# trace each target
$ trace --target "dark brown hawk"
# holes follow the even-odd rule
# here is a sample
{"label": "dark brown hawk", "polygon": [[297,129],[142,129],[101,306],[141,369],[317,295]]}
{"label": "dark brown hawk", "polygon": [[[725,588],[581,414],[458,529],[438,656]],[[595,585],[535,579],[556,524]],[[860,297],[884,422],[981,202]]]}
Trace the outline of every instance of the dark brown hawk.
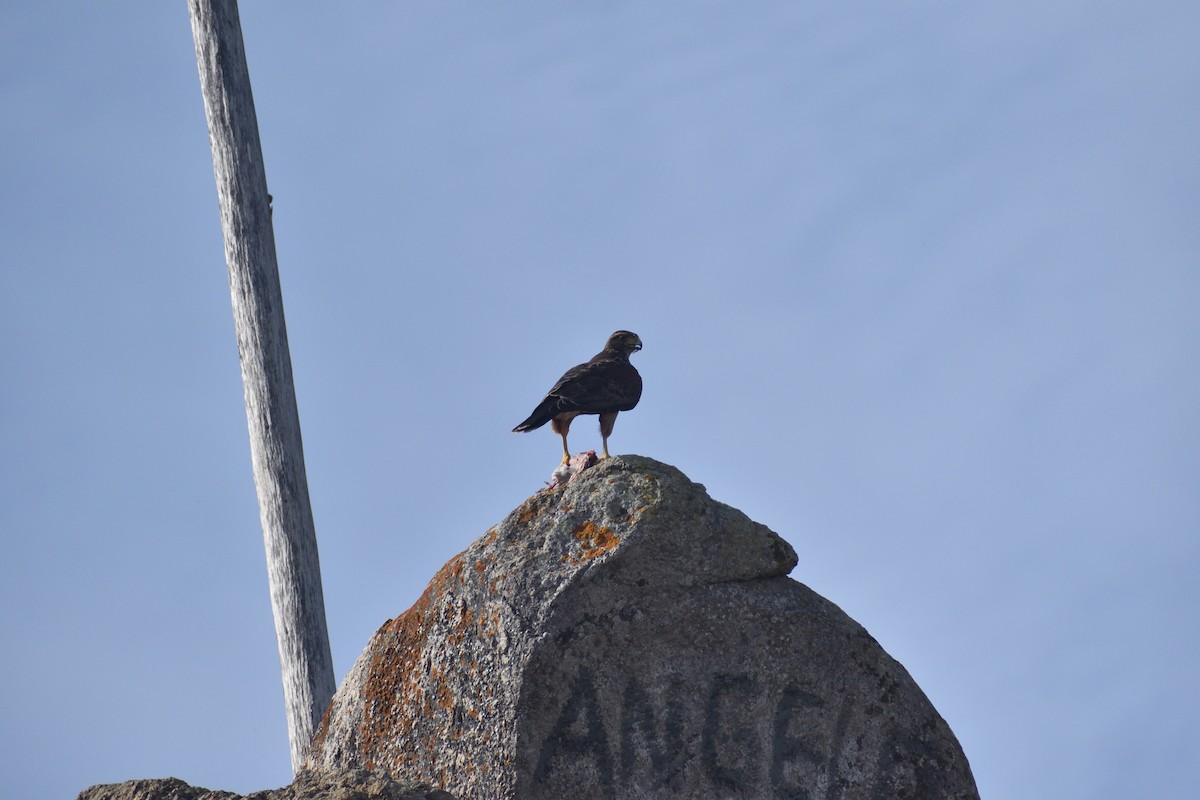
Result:
{"label": "dark brown hawk", "polygon": [[549,421],[553,431],[562,437],[565,464],[570,458],[567,436],[571,421],[578,415],[598,414],[603,443],[603,458],[608,458],[607,441],[619,412],[633,409],[639,401],[642,390],[642,378],[629,360],[629,355],[643,348],[638,335],[621,329],[610,336],[603,350],[587,362],[574,367],[562,376],[526,420],[514,428],[515,433],[535,430]]}

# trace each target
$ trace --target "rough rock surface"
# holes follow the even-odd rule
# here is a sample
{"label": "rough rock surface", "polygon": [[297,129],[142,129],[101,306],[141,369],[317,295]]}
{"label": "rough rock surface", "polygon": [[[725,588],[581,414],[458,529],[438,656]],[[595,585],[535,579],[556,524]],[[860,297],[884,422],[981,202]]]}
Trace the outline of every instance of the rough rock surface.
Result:
{"label": "rough rock surface", "polygon": [[627,456],[606,459],[561,488],[537,493],[440,570],[415,606],[379,629],[341,685],[314,738],[308,765],[321,771],[363,766],[445,788],[464,800],[622,798],[871,798],[978,798],[968,763],[951,731],[910,676],[863,629],[833,604],[786,576],[797,562],[793,548],[770,530],[718,501],[674,468],[646,458]]}
{"label": "rough rock surface", "polygon": [[291,785],[278,789],[256,792],[245,796],[191,786],[177,778],[137,780],[116,784],[97,785],[86,789],[78,796],[78,800],[454,800],[451,794],[423,785],[398,782],[384,775],[371,773],[360,768],[338,773],[316,773],[309,771],[301,772]]}

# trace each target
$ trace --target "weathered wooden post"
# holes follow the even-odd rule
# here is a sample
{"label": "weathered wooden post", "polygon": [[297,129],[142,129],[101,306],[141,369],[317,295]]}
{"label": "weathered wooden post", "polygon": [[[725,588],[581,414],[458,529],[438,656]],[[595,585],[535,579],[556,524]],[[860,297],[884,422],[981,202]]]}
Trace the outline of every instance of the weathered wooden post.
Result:
{"label": "weathered wooden post", "polygon": [[270,590],[281,665],[293,771],[301,765],[314,730],[336,687],[324,611],[317,546],[306,480],[301,436],[286,332],[267,185],[236,0],[189,0],[189,9],[214,164],[249,427],[253,467],[266,552]]}

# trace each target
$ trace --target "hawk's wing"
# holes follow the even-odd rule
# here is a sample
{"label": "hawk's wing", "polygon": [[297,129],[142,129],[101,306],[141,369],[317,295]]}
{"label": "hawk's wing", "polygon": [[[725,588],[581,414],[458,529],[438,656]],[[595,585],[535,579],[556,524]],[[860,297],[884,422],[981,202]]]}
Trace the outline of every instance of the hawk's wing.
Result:
{"label": "hawk's wing", "polygon": [[551,389],[543,400],[528,418],[513,430],[518,431],[530,431],[542,426],[559,414],[572,412],[584,414],[597,414],[616,411],[627,411],[636,406],[642,392],[642,381],[638,372],[627,359],[602,353],[588,362],[576,366],[566,372]]}
{"label": "hawk's wing", "polygon": [[568,370],[547,394],[547,399],[553,397],[558,399],[559,412],[573,411],[590,414],[629,410],[636,406],[642,392],[642,381],[638,372],[625,358],[597,358]]}

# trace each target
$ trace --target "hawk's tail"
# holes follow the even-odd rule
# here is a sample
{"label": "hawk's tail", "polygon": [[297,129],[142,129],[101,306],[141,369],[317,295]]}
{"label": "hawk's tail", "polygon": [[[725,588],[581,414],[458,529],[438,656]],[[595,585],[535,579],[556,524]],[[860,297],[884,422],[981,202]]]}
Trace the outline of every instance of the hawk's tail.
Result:
{"label": "hawk's tail", "polygon": [[512,432],[526,432],[535,430],[541,427],[551,420],[555,414],[554,404],[551,398],[547,398],[531,413],[529,417],[514,428]]}

